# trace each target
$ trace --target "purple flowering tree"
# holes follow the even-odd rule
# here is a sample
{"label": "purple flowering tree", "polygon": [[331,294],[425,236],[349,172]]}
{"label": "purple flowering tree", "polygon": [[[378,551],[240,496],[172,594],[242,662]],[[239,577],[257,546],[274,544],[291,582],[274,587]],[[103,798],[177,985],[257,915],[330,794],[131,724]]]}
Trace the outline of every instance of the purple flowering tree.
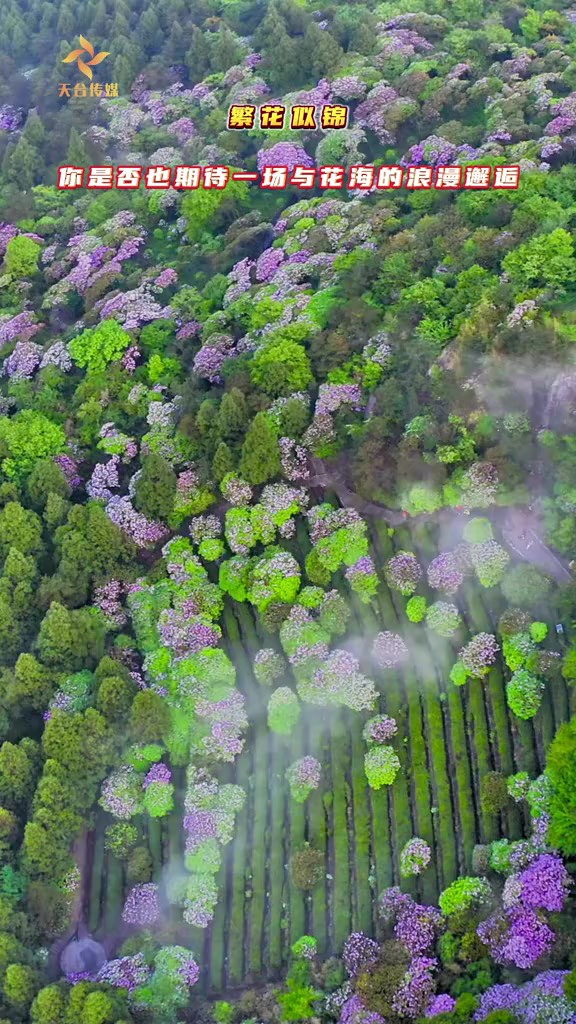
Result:
{"label": "purple flowering tree", "polygon": [[402,892],[399,887],[393,887],[385,890],[381,895],[379,902],[379,912],[384,921],[388,924],[395,922],[394,929],[395,938],[402,944],[410,955],[414,957],[423,955],[432,949],[441,926],[442,916],[439,910],[435,907],[419,904],[408,894]]}
{"label": "purple flowering tree", "polygon": [[289,785],[292,798],[297,802],[302,803],[305,801],[313,790],[317,789],[320,783],[321,773],[321,763],[313,757],[307,756],[291,764],[286,773],[286,778]]}
{"label": "purple flowering tree", "polygon": [[477,677],[484,677],[489,671],[491,666],[496,662],[499,646],[494,635],[482,632],[474,636],[459,652],[459,660],[468,674]]}
{"label": "purple flowering tree", "polygon": [[286,167],[290,174],[296,166],[309,167],[314,167],[314,161],[306,152],[301,145],[290,142],[278,142],[269,148],[258,151],[257,158],[258,171],[261,172],[266,167]]}
{"label": "purple flowering tree", "polygon": [[397,724],[395,719],[386,715],[379,715],[371,718],[366,723],[363,730],[363,738],[367,744],[386,744],[397,732]]}
{"label": "purple flowering tree", "polygon": [[378,577],[373,560],[368,556],[363,556],[352,565],[346,568],[345,573],[346,578],[350,584],[353,591],[358,594],[360,599],[363,603],[368,604],[377,592],[379,583]]}
{"label": "purple flowering tree", "polygon": [[386,562],[384,571],[386,581],[391,588],[408,597],[413,594],[422,575],[422,570],[413,552],[401,551]]}
{"label": "purple flowering tree", "polygon": [[434,558],[428,567],[427,574],[429,585],[434,589],[438,589],[449,595],[454,595],[463,582],[464,578],[463,574],[456,558],[453,552],[444,552]]}
{"label": "purple flowering tree", "polygon": [[354,932],[349,936],[344,945],[342,959],[345,969],[350,978],[355,978],[362,972],[374,965],[379,958],[380,950],[378,943],[361,932]]}
{"label": "purple flowering tree", "polygon": [[394,668],[405,662],[409,654],[408,648],[400,635],[389,631],[385,631],[378,634],[375,639],[373,644],[372,653],[375,660],[378,665],[383,668]]}
{"label": "purple flowering tree", "polygon": [[431,850],[428,844],[423,840],[415,836],[407,842],[400,853],[400,871],[403,877],[407,877],[420,874],[429,865],[431,858]]}
{"label": "purple flowering tree", "polygon": [[131,889],[127,897],[122,914],[122,920],[126,923],[138,927],[150,927],[158,922],[160,916],[159,887],[154,883],[148,883],[135,886]]}

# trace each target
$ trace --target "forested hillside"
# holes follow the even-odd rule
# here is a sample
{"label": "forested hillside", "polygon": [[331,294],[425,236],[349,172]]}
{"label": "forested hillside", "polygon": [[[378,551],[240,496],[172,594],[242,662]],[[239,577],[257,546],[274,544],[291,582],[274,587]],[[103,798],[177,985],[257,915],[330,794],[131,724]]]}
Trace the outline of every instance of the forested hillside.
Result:
{"label": "forested hillside", "polygon": [[[0,17],[0,1024],[337,1024],[576,1024],[576,944],[573,891],[576,862],[576,718],[574,713],[576,589],[576,11],[566,3],[410,0],[392,3],[223,2],[7,3]],[[219,165],[249,173],[273,166],[521,166],[518,189],[267,189],[232,179],[224,189],[58,189],[59,166]],[[347,105],[350,123],[342,130],[228,130],[231,104]],[[67,57],[81,36],[107,55],[94,79],[118,84],[118,97],[60,95],[82,75]]]}

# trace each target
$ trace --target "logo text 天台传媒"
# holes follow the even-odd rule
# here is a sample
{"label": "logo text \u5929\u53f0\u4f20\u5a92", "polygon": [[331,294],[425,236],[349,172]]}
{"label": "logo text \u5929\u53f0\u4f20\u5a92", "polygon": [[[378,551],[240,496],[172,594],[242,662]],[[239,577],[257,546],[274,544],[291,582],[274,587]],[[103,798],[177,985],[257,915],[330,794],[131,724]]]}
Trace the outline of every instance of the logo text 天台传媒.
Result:
{"label": "logo text \u5929\u53f0\u4f20\u5a92", "polygon": [[92,67],[99,65],[110,55],[108,51],[95,52],[95,47],[85,36],[79,35],[80,47],[73,50],[63,59],[62,63],[70,64],[74,63],[82,75],[89,79],[90,83],[89,90],[82,81],[73,86],[68,83],[60,83],[59,90],[59,97],[65,97],[70,98],[72,94],[75,98],[88,96],[113,98],[118,96],[118,83],[103,83],[94,82]]}

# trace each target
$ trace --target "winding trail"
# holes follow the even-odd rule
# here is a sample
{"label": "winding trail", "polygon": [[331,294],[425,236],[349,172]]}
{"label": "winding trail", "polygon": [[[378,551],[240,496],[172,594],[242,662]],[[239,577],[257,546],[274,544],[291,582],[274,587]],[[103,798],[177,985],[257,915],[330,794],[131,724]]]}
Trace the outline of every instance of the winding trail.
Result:
{"label": "winding trail", "polygon": [[72,908],[70,923],[66,931],[54,940],[50,948],[48,968],[49,975],[55,979],[61,977],[60,959],[63,952],[68,943],[75,937],[79,939],[87,937],[89,934],[86,922],[87,898],[87,870],[90,832],[85,827],[76,840],[73,847],[73,857],[78,868],[80,879],[74,903]]}

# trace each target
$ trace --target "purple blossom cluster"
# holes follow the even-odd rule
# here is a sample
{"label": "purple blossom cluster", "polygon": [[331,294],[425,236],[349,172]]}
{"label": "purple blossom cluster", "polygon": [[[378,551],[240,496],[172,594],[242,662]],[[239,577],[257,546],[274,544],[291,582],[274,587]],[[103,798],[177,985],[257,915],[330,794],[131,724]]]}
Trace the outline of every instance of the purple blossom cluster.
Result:
{"label": "purple blossom cluster", "polygon": [[72,361],[65,343],[61,341],[58,341],[45,350],[40,363],[41,370],[49,366],[54,366],[67,373],[72,367]]}
{"label": "purple blossom cluster", "polygon": [[486,675],[490,667],[495,663],[499,649],[495,636],[482,632],[474,636],[459,652],[459,659],[463,664],[468,673],[473,676],[480,677]]}
{"label": "purple blossom cluster", "polygon": [[78,473],[77,461],[69,455],[63,454],[55,456],[53,461],[60,467],[71,489],[73,489],[80,485],[82,481]]}
{"label": "purple blossom cluster", "polygon": [[122,913],[122,920],[127,924],[139,927],[149,927],[155,924],[160,918],[159,887],[154,883],[144,883],[133,887],[128,894]]}
{"label": "purple blossom cluster", "polygon": [[308,464],[308,455],[307,451],[303,446],[298,444],[294,439],[282,436],[279,440],[280,455],[282,470],[286,478],[291,481],[308,479],[310,475]]}
{"label": "purple blossom cluster", "polygon": [[539,307],[537,302],[533,299],[527,299],[517,304],[507,318],[506,323],[508,327],[513,327],[518,325],[525,326],[533,320],[535,314]]}
{"label": "purple blossom cluster", "polygon": [[484,1021],[488,1015],[501,1011],[512,1013],[521,1024],[539,1024],[543,1021],[547,1021],[551,1024],[574,1024],[574,1008],[572,1002],[564,995],[564,983],[569,971],[550,970],[542,972],[518,987],[510,983],[493,985],[480,996],[480,1005],[473,1018],[475,1022]]}
{"label": "purple blossom cluster", "polygon": [[389,631],[384,631],[377,634],[373,644],[372,651],[373,656],[377,664],[383,668],[393,668],[403,663],[408,657],[409,653],[408,648],[404,641],[400,635]]}
{"label": "purple blossom cluster", "polygon": [[193,809],[186,814],[183,821],[186,843],[185,848],[187,854],[195,853],[201,844],[210,839],[216,839],[218,832],[217,818],[213,810]]}
{"label": "purple blossom cluster", "polygon": [[395,937],[412,956],[421,956],[433,947],[441,924],[442,916],[437,908],[416,903],[410,895],[401,891],[399,887],[392,887],[385,890],[381,895],[379,903],[379,911],[385,922],[396,921],[394,931]]}
{"label": "purple blossom cluster", "polygon": [[519,898],[524,905],[534,910],[543,909],[553,912],[559,912],[563,909],[571,884],[571,879],[561,859],[557,854],[549,853],[543,853],[532,862],[518,877],[519,887]]}
{"label": "purple blossom cluster", "polygon": [[175,270],[171,268],[164,268],[154,280],[154,286],[160,289],[165,289],[177,283],[178,276]]}
{"label": "purple blossom cluster", "polygon": [[123,607],[121,602],[125,592],[125,586],[119,579],[111,579],[105,584],[95,589],[94,598],[94,603],[115,627],[120,628],[127,623],[128,617]]}
{"label": "purple blossom cluster", "polygon": [[109,501],[112,497],[112,491],[118,488],[120,485],[118,470],[120,462],[120,455],[114,455],[105,463],[97,463],[94,468],[93,472],[90,479],[86,485],[86,490],[90,498],[96,500]]}
{"label": "purple blossom cluster", "polygon": [[9,242],[12,238],[16,237],[19,233],[18,229],[15,225],[1,222],[0,225],[0,256],[4,257]]}
{"label": "purple blossom cluster", "polygon": [[201,748],[205,754],[217,760],[225,762],[231,762],[242,752],[244,745],[242,734],[248,726],[248,719],[246,713],[244,696],[237,691],[231,691],[228,696],[216,702],[204,701],[198,701],[196,705],[196,714],[210,726],[210,734],[202,739]]}
{"label": "purple blossom cluster", "polygon": [[291,487],[284,483],[266,485],[263,489],[260,499],[260,503],[277,526],[289,517],[303,511],[309,503],[309,499],[305,490]]}
{"label": "purple blossom cluster", "polygon": [[319,787],[321,775],[321,766],[319,761],[311,756],[305,756],[292,764],[287,772],[287,777],[291,786],[300,787],[305,787],[311,790]]}
{"label": "purple blossom cluster", "polygon": [[398,729],[396,720],[386,715],[378,715],[368,720],[365,725],[363,731],[363,737],[366,743],[371,744],[386,744],[396,734]]}
{"label": "purple blossom cluster", "polygon": [[326,413],[322,413],[314,416],[309,426],[303,435],[302,440],[305,446],[313,452],[316,452],[324,446],[334,441],[336,434],[332,417]]}
{"label": "purple blossom cluster", "polygon": [[400,853],[400,870],[403,877],[418,875],[429,865],[431,858],[431,850],[429,845],[425,841],[418,837],[414,837],[407,842]]}
{"label": "purple blossom cluster", "polygon": [[233,339],[225,335],[213,335],[208,343],[202,346],[194,358],[193,369],[198,376],[214,384],[222,383],[221,370],[223,363],[232,356],[234,348]]}
{"label": "purple blossom cluster", "polygon": [[143,788],[146,789],[154,783],[169,784],[172,777],[172,773],[169,767],[162,762],[158,762],[152,766],[145,777],[143,784]]}
{"label": "purple blossom cluster", "polygon": [[[196,489],[198,485],[198,475],[192,467],[188,467],[178,475],[176,486],[176,493],[179,499],[184,502],[189,501],[193,493]],[[206,517],[206,519],[212,519],[215,517]]]}
{"label": "purple blossom cluster", "polygon": [[576,93],[573,93],[554,104],[553,110],[554,118],[544,127],[544,134],[551,136],[562,136],[571,132],[576,125]]}
{"label": "purple blossom cluster", "polygon": [[542,160],[547,161],[550,157],[554,156],[563,151],[564,145],[560,142],[550,139],[544,143],[541,149],[540,154]]}
{"label": "purple blossom cluster", "polygon": [[422,141],[411,147],[406,155],[400,159],[400,164],[404,166],[425,164],[433,167],[453,164],[463,161],[470,161],[476,159],[479,154],[477,150],[467,144],[458,146],[441,137],[435,135],[431,135]]}
{"label": "purple blossom cluster", "polygon": [[487,138],[487,142],[500,142],[507,143],[512,140],[512,136],[509,131],[504,128],[497,128],[490,133]]}
{"label": "purple blossom cluster", "polygon": [[12,133],[19,130],[23,123],[24,113],[21,109],[17,109],[9,104],[3,104],[0,108],[0,130],[5,132]]}
{"label": "purple blossom cluster", "polygon": [[171,958],[175,958],[177,962],[176,973],[177,977],[182,983],[188,987],[194,986],[200,978],[200,968],[192,955],[183,948],[178,949],[174,949],[170,951]]}
{"label": "purple blossom cluster", "polygon": [[393,1008],[399,1015],[413,1019],[419,1016],[424,1010],[434,992],[435,984],[434,973],[438,966],[438,962],[435,958],[421,957],[414,957],[411,962],[404,978],[393,999]]}
{"label": "purple blossom cluster", "polygon": [[324,662],[314,673],[313,680],[308,683],[298,684],[298,690],[303,699],[316,704],[341,704],[357,711],[373,709],[377,696],[377,692],[372,681],[360,673],[358,661],[350,652],[337,649],[332,651]]}
{"label": "purple blossom cluster", "polygon": [[367,87],[357,75],[349,74],[333,80],[331,87],[333,95],[345,101],[356,99],[361,99],[366,95]]}
{"label": "purple blossom cluster", "polygon": [[216,538],[220,536],[222,532],[222,525],[217,516],[209,514],[195,517],[192,518],[189,525],[189,533],[192,539],[195,544],[200,544],[203,540]]}
{"label": "purple blossom cluster", "polygon": [[398,591],[405,596],[410,597],[414,592],[422,575],[422,570],[413,552],[401,551],[386,562],[384,573],[386,581],[390,587]]}
{"label": "purple blossom cluster", "polygon": [[187,656],[198,652],[206,648],[217,646],[221,637],[221,630],[216,624],[207,622],[199,616],[188,617],[184,608],[174,609],[163,609],[160,615],[158,623],[158,630],[162,645],[171,649],[179,656]]}
{"label": "purple blossom cluster", "polygon": [[360,126],[373,132],[381,144],[390,144],[393,140],[393,136],[388,127],[388,115],[392,104],[398,99],[398,94],[395,89],[390,86],[385,82],[380,82],[369,91],[365,99],[358,106],[354,114],[354,120]]}
{"label": "purple blossom cluster", "polygon": [[344,967],[349,977],[354,978],[377,962],[380,952],[380,948],[377,942],[361,932],[354,932],[349,936],[344,945],[342,956]]}
{"label": "purple blossom cluster", "polygon": [[121,243],[115,256],[115,262],[122,263],[138,254],[140,249],[144,243],[146,237],[142,236],[134,236],[123,240]]}
{"label": "purple blossom cluster", "polygon": [[147,520],[145,516],[135,510],[128,496],[114,496],[108,501],[106,512],[112,522],[125,532],[139,548],[151,548],[163,541],[168,536],[168,531],[162,524]]}
{"label": "purple blossom cluster", "polygon": [[111,985],[120,988],[124,988],[131,992],[148,981],[151,973],[142,953],[138,953],[133,956],[128,956],[106,962],[96,976],[96,981],[102,983]]}
{"label": "purple blossom cluster", "polygon": [[240,298],[251,286],[251,270],[253,266],[253,262],[248,258],[244,258],[233,266],[228,275],[230,286],[227,290],[224,297],[224,305],[226,306]]}
{"label": "purple blossom cluster", "polygon": [[235,475],[229,474],[221,481],[221,491],[225,500],[230,504],[236,506],[244,506],[249,505],[252,498],[252,489],[248,483]]}
{"label": "purple blossom cluster", "polygon": [[288,142],[279,142],[267,149],[259,150],[257,156],[257,163],[258,171],[261,172],[266,167],[286,167],[290,174],[296,166],[307,167],[314,167],[314,161],[299,144]]}
{"label": "purple blossom cluster", "polygon": [[192,337],[194,337],[201,331],[201,324],[197,321],[193,320],[185,323],[180,327],[176,334],[176,340],[188,340]]}
{"label": "purple blossom cluster", "polygon": [[255,267],[255,274],[257,282],[267,283],[271,281],[285,258],[283,250],[279,248],[268,248],[258,257]]}
{"label": "purple blossom cluster", "polygon": [[518,904],[507,910],[497,912],[478,926],[477,933],[482,942],[487,945],[494,960],[501,965],[511,964],[521,969],[529,969],[542,957],[550,952],[555,939],[555,934],[536,911]]}
{"label": "purple blossom cluster", "polygon": [[361,399],[361,392],[359,386],[355,384],[335,384],[325,383],[320,385],[318,396],[315,408],[315,415],[318,415],[335,412],[344,404],[348,404],[353,405],[356,409],[360,409],[362,404]]}
{"label": "purple blossom cluster", "polygon": [[18,341],[13,351],[4,361],[2,368],[2,375],[8,376],[13,380],[19,380],[30,379],[39,366],[42,356],[43,350],[41,346],[31,341]]}
{"label": "purple blossom cluster", "polygon": [[41,329],[41,325],[34,322],[34,314],[27,310],[12,317],[5,317],[0,323],[0,348],[14,340],[18,340],[23,342],[27,342]]}
{"label": "purple blossom cluster", "polygon": [[376,1012],[367,1010],[358,995],[353,995],[342,1004],[339,1020],[341,1024],[386,1024],[384,1018]]}
{"label": "purple blossom cluster", "polygon": [[311,508],[306,514],[309,526],[310,538],[314,546],[320,540],[328,537],[337,530],[349,527],[364,527],[363,520],[354,508],[334,508],[329,505],[323,504]]}
{"label": "purple blossom cluster", "polygon": [[440,590],[449,595],[454,595],[463,582],[464,577],[458,562],[453,552],[448,551],[442,553],[432,560],[427,569],[427,575],[429,584],[432,588]]}
{"label": "purple blossom cluster", "polygon": [[107,777],[102,786],[102,793],[100,801],[101,806],[115,817],[124,820],[128,820],[140,811],[141,786],[139,777],[132,766],[123,766]]}
{"label": "purple blossom cluster", "polygon": [[[95,304],[94,308],[99,314],[101,320],[113,317],[124,326],[126,330],[132,330],[159,319],[171,319],[173,312],[170,307],[162,307],[150,293],[148,284],[143,284],[137,288],[124,292],[119,292],[111,298],[100,300]],[[129,240],[130,244],[126,242],[122,243],[124,260],[138,249],[134,240]]]}
{"label": "purple blossom cluster", "polygon": [[378,579],[374,562],[370,556],[362,556],[353,565],[346,568],[345,573],[346,578],[354,589],[362,590],[369,586],[372,592],[376,591],[378,583]]}
{"label": "purple blossom cluster", "polygon": [[427,1018],[436,1016],[440,1014],[452,1012],[456,1005],[456,999],[447,993],[436,995],[426,1008],[425,1015]]}
{"label": "purple blossom cluster", "polygon": [[189,118],[184,116],[166,126],[166,129],[170,134],[175,136],[180,146],[184,146],[193,138],[196,133],[194,122]]}
{"label": "purple blossom cluster", "polygon": [[123,369],[130,375],[134,373],[136,369],[138,360],[142,357],[139,348],[136,346],[130,346],[124,354],[121,361]]}

